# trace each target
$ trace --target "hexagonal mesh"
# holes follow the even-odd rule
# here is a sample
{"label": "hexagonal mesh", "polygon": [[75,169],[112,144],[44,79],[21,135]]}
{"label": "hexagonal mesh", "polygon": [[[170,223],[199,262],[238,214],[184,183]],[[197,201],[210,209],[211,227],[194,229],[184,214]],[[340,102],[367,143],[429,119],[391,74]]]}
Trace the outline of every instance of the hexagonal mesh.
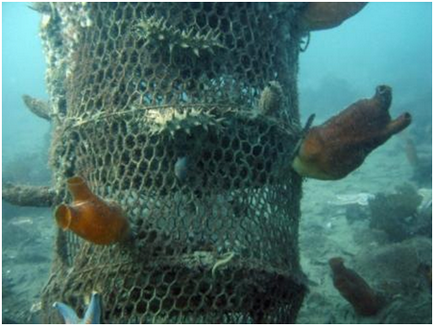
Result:
{"label": "hexagonal mesh", "polygon": [[[66,192],[66,179],[80,174],[99,197],[119,203],[128,216],[135,239],[131,245],[95,246],[68,232],[58,231],[52,274],[43,292],[43,314],[46,322],[60,322],[59,316],[51,307],[54,301],[66,302],[82,315],[87,297],[93,289],[100,292],[103,299],[103,321],[108,323],[193,322],[294,322],[305,292],[298,256],[298,227],[301,180],[290,168],[290,159],[299,137],[296,77],[299,38],[292,31],[300,5],[268,3],[56,3],[44,7],[41,31],[48,63],[47,80],[56,126],[52,143],[51,160],[59,203],[72,200]],[[175,164],[181,158],[186,158],[186,178],[178,178],[175,172]],[[278,81],[271,87],[265,88],[270,81]]]}

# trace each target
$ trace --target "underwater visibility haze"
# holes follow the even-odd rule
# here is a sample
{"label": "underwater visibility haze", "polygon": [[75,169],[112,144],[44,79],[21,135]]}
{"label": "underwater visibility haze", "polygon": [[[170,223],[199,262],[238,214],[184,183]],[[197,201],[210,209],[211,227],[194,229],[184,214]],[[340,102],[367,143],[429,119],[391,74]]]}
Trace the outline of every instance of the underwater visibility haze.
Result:
{"label": "underwater visibility haze", "polygon": [[3,3],[2,108],[2,319],[3,323],[432,323],[432,3],[95,3],[73,2],[69,3]]}

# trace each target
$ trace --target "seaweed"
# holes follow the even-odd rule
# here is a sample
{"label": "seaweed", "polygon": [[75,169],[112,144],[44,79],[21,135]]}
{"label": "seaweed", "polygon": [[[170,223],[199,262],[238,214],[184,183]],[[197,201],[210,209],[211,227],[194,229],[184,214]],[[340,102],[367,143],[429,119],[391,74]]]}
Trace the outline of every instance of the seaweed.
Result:
{"label": "seaweed", "polygon": [[370,228],[382,230],[388,234],[390,240],[396,242],[401,241],[414,235],[412,231],[417,220],[417,209],[422,202],[422,196],[418,194],[415,188],[409,184],[404,184],[396,188],[396,192],[391,194],[379,193],[373,199],[369,201],[370,219]]}

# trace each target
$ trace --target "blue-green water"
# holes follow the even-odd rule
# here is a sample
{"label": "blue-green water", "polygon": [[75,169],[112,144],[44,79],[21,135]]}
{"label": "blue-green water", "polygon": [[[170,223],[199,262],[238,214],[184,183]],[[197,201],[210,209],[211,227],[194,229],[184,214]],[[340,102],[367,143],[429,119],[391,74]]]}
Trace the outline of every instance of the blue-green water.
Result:
{"label": "blue-green water", "polygon": [[[300,96],[300,110],[303,122],[312,113],[318,114],[315,123],[319,123],[358,99],[372,96],[377,85],[387,84],[393,87],[393,102],[390,114],[394,117],[408,110],[413,116],[414,122],[404,135],[413,138],[420,153],[431,154],[432,96],[432,3],[371,3],[357,15],[334,29],[311,33],[308,50],[300,54],[299,90]],[[359,172],[336,184],[307,181],[302,205],[303,213],[300,235],[301,251],[303,269],[312,281],[311,288],[313,295],[308,297],[300,314],[301,321],[305,323],[348,322],[382,322],[378,320],[348,319],[348,305],[331,286],[328,266],[320,257],[325,256],[344,255],[357,258],[369,246],[380,241],[371,235],[361,239],[351,235],[356,230],[360,234],[368,229],[364,224],[352,226],[346,224],[345,211],[340,204],[336,204],[337,195],[384,192],[393,192],[394,186],[411,181],[418,190],[431,190],[431,184],[421,184],[412,179],[412,170],[405,158],[403,137],[398,136],[371,156]],[[2,74],[2,180],[32,184],[48,184],[50,177],[46,162],[50,129],[49,123],[33,115],[24,105],[21,96],[25,94],[47,99],[44,81],[45,65],[41,42],[38,35],[39,14],[28,8],[26,3],[4,3],[2,15],[3,39]],[[3,315],[12,318],[28,318],[31,305],[38,302],[38,294],[48,275],[54,228],[49,210],[27,208],[19,209],[3,202],[2,213],[3,240],[2,245],[3,275]],[[16,316],[16,305],[21,305],[23,314]],[[403,317],[408,323],[412,321],[410,314]],[[315,247],[314,242],[322,243],[322,248]]]}

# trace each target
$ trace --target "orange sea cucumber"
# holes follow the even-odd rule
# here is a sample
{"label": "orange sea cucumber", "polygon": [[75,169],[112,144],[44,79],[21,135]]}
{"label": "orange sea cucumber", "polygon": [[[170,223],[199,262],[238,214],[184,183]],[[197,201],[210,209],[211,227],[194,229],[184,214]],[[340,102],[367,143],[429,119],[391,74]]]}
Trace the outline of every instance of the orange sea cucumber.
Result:
{"label": "orange sea cucumber", "polygon": [[404,113],[396,119],[392,120],[389,113],[392,97],[392,89],[388,86],[382,85],[377,87],[375,95],[370,99],[363,99],[356,102],[321,125],[313,127],[308,131],[292,164],[293,167],[301,176],[325,180],[335,180],[343,178],[359,167],[370,152],[387,141],[390,137],[406,128],[412,122],[410,113]]}
{"label": "orange sea cucumber", "polygon": [[94,194],[91,191],[83,178],[76,176],[67,180],[67,185],[70,192],[73,197],[73,201],[72,205],[62,204],[55,209],[55,217],[58,225],[64,230],[71,230],[79,236],[95,244],[106,245],[118,242],[126,238],[129,233],[129,223],[121,208],[117,204],[110,202],[106,202]]}

